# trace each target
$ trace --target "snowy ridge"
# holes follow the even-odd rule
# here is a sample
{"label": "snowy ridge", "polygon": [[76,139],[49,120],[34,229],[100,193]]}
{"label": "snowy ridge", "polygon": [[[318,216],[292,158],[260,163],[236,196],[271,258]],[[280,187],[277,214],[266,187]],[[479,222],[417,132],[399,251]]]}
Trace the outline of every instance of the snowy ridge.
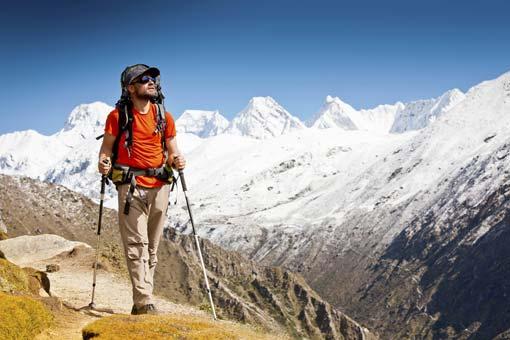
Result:
{"label": "snowy ridge", "polygon": [[395,117],[400,110],[404,109],[405,105],[400,102],[395,103],[397,104],[389,105],[380,105],[374,108],[365,110],[364,108],[358,112],[361,117],[360,121],[361,119],[360,129],[368,131],[388,132],[393,124],[395,119]]}
{"label": "snowy ridge", "polygon": [[[393,105],[382,105],[370,110],[357,111],[337,98],[329,96],[325,105],[330,108],[339,107],[358,129],[352,130],[333,128],[331,134],[323,129],[308,129],[270,97],[254,97],[248,105],[230,124],[225,133],[203,139],[192,133],[179,133],[177,137],[181,149],[189,157],[190,181],[205,176],[199,187],[210,188],[211,195],[224,185],[233,185],[232,192],[236,193],[253,178],[254,183],[259,183],[261,176],[267,179],[267,187],[272,186],[269,174],[285,166],[299,169],[298,164],[311,164],[298,174],[306,184],[309,178],[336,175],[358,176],[376,161],[393,152],[398,144],[411,138],[413,134],[392,137],[382,127],[388,127],[393,114],[405,105],[401,103]],[[63,130],[51,136],[43,136],[34,131],[23,131],[0,136],[0,172],[8,174],[20,174],[61,184],[97,199],[97,154],[101,141],[96,141],[95,137],[102,132],[104,121],[112,107],[102,103],[93,103],[86,105],[81,105],[72,112]],[[452,115],[443,108],[454,105],[455,110],[474,99],[456,101],[455,98],[465,98],[463,94],[454,90],[440,97],[429,109],[438,114],[437,124],[418,131],[432,131],[435,125],[452,124]],[[234,163],[237,167],[241,161],[247,166],[239,166],[239,179],[232,181],[232,173],[225,173],[229,181],[216,183],[211,180],[210,173],[223,173],[224,169],[231,169]],[[207,118],[215,122],[220,115],[210,111],[189,111],[187,117]],[[302,187],[293,180],[284,186],[281,192],[316,190],[307,184]],[[459,123],[467,118],[458,113],[454,120]],[[491,119],[478,112],[475,119]],[[327,202],[315,211],[322,211],[330,206]],[[472,93],[479,87],[475,87],[467,94],[473,99]],[[265,203],[269,201],[264,188],[263,193]],[[110,198],[115,195],[114,189],[110,188]],[[245,203],[240,206],[252,207],[252,203]],[[338,180],[344,181],[343,176],[334,176]],[[326,188],[333,188],[332,183],[327,183]],[[365,183],[364,178],[357,183]],[[203,190],[205,196],[209,190]],[[468,124],[477,125],[476,121]],[[251,138],[265,139],[258,141]],[[116,206],[113,199],[111,206]]]}
{"label": "snowy ridge", "polygon": [[313,128],[325,129],[326,128],[340,128],[346,130],[360,130],[387,133],[392,125],[396,114],[400,110],[404,108],[404,104],[399,102],[393,105],[380,105],[372,109],[355,110],[354,108],[337,97],[327,96],[324,105],[309,124]]}
{"label": "snowy ridge", "polygon": [[464,99],[465,95],[459,89],[453,89],[436,98],[425,100],[421,100],[405,103],[398,102],[392,105],[380,105],[371,109],[363,109],[358,111],[337,97],[327,96],[325,103],[323,106],[308,125],[314,128],[324,129],[327,128],[340,128],[346,130],[360,130],[389,133],[401,133],[421,129],[433,122],[440,116],[452,108]]}
{"label": "snowy ridge", "polygon": [[66,154],[75,153],[79,149],[90,147],[89,142],[102,132],[106,116],[113,108],[101,102],[79,105],[71,113],[62,130],[50,136],[44,136],[35,131],[31,130],[11,133],[0,136],[0,168],[2,173],[9,174],[20,174],[43,180],[47,179],[45,173],[51,168],[58,168]]}
{"label": "snowy ridge", "polygon": [[455,106],[465,98],[465,94],[457,89],[453,89],[436,98],[427,100],[422,100],[406,103],[403,108],[397,111],[393,125],[389,131],[393,133],[401,133],[407,131],[420,129],[435,121],[440,116]]}
{"label": "snowy ridge", "polygon": [[94,103],[80,105],[73,109],[68,118],[64,126],[63,131],[67,131],[78,128],[78,129],[91,128],[87,131],[98,131],[93,128],[97,127],[102,128],[106,119],[108,113],[114,109],[107,104],[100,102],[92,102]]}
{"label": "snowy ridge", "polygon": [[271,97],[253,97],[246,107],[234,118],[225,132],[229,134],[253,137],[253,138],[262,139],[278,136],[297,130],[304,129],[304,124],[298,118],[294,117]]}
{"label": "snowy ridge", "polygon": [[189,110],[185,110],[182,114],[176,121],[177,132],[182,133],[191,133],[203,138],[214,136],[222,133],[229,126],[229,121],[217,111]]}
{"label": "snowy ridge", "polygon": [[[463,101],[437,119],[436,123],[420,130],[399,134],[376,133],[370,131],[330,129],[307,129],[295,134],[288,134],[261,142],[240,137],[234,140],[227,135],[215,136],[189,153],[189,187],[201,188],[195,194],[196,202],[204,207],[196,212],[202,221],[210,220],[213,231],[202,230],[203,235],[227,247],[243,251],[253,251],[263,229],[296,236],[304,240],[325,223],[340,226],[356,216],[378,211],[387,211],[422,193],[437,192],[445,178],[452,176],[479,154],[486,155],[496,151],[507,139],[505,132],[510,124],[510,76],[506,75],[472,89]],[[423,194],[422,199],[415,202],[403,215],[410,217],[436,196]],[[385,242],[389,242],[399,230],[387,231]],[[186,221],[185,210],[172,212]],[[254,256],[260,259],[265,257],[263,249]],[[484,187],[474,195],[485,194]],[[247,242],[240,235],[248,236],[252,241]],[[307,232],[302,231],[300,226],[306,226]],[[394,228],[401,228],[403,224],[396,224]],[[275,246],[269,243],[266,250]],[[273,249],[272,256],[279,257]]]}
{"label": "snowy ridge", "polygon": [[340,128],[346,130],[354,130],[358,129],[357,125],[354,122],[356,114],[356,110],[346,103],[345,103],[337,97],[328,96],[326,98],[325,103],[309,124],[311,127],[320,129],[331,128]]}
{"label": "snowy ridge", "polygon": [[3,173],[13,175],[24,175],[36,178],[43,179],[44,170],[54,165],[61,156],[70,150],[62,141],[52,136],[44,136],[32,130],[24,131],[11,133],[0,136],[0,168]]}

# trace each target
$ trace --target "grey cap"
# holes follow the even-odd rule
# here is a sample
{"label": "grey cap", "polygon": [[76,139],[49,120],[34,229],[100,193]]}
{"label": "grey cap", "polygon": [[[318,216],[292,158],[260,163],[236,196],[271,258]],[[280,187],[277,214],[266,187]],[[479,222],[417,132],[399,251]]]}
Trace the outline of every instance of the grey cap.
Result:
{"label": "grey cap", "polygon": [[160,75],[159,69],[155,67],[150,67],[144,64],[137,64],[126,67],[121,76],[121,84],[123,87],[131,84],[135,79],[144,74],[147,74],[153,77],[156,77]]}

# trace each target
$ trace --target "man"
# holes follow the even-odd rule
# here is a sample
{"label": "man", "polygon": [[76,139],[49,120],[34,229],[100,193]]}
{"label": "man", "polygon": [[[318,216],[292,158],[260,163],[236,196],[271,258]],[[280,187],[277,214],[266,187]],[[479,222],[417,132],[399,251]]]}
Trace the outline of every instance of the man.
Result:
{"label": "man", "polygon": [[[168,112],[164,112],[164,123],[158,116],[160,106],[155,104],[159,91],[159,79],[160,71],[156,68],[141,64],[126,67],[121,77],[123,95],[116,108],[108,116],[105,127],[105,132],[99,155],[98,169],[101,174],[107,175],[113,170],[112,178],[118,190],[118,205],[119,227],[133,290],[133,306],[131,314],[158,314],[152,297],[154,272],[157,262],[157,250],[165,222],[169,191],[168,168],[184,169],[186,163],[177,146],[175,124],[173,118]],[[119,129],[119,115],[124,113],[123,107],[132,115],[131,129]],[[121,175],[115,180],[116,171],[122,171]],[[110,160],[115,153],[114,164]],[[163,171],[167,176],[160,176]],[[119,105],[122,100],[125,105]],[[116,139],[120,133],[120,139]]]}

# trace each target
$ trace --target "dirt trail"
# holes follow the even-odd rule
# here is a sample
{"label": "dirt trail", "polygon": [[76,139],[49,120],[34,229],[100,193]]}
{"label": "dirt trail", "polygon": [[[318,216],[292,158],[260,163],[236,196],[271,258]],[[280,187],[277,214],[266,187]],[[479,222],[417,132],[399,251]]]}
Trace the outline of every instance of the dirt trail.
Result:
{"label": "dirt trail", "polygon": [[[54,306],[53,311],[56,317],[55,326],[39,335],[36,339],[81,339],[81,329],[87,324],[103,316],[111,314],[86,310],[76,311],[81,308],[88,306],[91,301],[91,297],[93,274],[93,265],[95,258],[95,250],[85,244],[75,243],[71,244],[57,239],[52,235],[31,236],[29,241],[33,246],[24,248],[24,256],[21,256],[14,243],[21,241],[14,239],[0,241],[0,248],[9,260],[20,266],[27,266],[46,272],[46,266],[51,264],[60,266],[58,271],[47,274],[50,281],[50,291],[52,296],[60,299],[62,306]],[[95,297],[95,303],[97,307],[111,309],[116,313],[129,314],[132,306],[131,285],[128,278],[120,274],[107,271],[103,265],[97,272],[97,281]],[[193,315],[207,318],[208,314],[192,307],[173,303],[160,297],[155,297],[155,303],[161,312],[170,314],[175,313],[181,315]],[[37,250],[52,240],[52,251],[48,253],[50,258],[41,259],[41,253]],[[41,291],[42,295],[46,294]]]}

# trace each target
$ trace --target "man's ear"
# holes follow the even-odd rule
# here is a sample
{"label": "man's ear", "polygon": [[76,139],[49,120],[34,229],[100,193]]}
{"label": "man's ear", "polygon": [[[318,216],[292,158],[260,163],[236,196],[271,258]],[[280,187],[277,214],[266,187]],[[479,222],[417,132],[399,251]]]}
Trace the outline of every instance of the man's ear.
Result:
{"label": "man's ear", "polygon": [[132,84],[131,84],[127,86],[127,89],[130,94],[131,94],[135,93],[136,89],[135,91],[135,86]]}

